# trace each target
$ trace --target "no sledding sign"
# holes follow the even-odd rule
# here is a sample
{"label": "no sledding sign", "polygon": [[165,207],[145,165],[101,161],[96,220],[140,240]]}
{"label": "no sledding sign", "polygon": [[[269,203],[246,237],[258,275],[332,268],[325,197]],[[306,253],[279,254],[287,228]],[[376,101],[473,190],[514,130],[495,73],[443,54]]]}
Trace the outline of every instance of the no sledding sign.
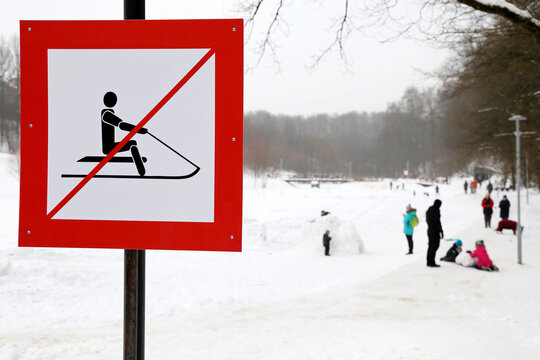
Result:
{"label": "no sledding sign", "polygon": [[27,246],[241,251],[242,187],[243,51],[242,20],[131,21],[21,21],[21,186],[19,246]]}

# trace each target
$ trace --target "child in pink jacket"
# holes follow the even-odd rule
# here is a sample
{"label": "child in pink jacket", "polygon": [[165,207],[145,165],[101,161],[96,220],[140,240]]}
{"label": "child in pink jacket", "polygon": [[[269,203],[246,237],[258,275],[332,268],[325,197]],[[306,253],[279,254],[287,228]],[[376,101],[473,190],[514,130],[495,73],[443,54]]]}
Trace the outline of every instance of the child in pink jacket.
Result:
{"label": "child in pink jacket", "polygon": [[475,251],[470,253],[470,257],[478,259],[476,266],[477,270],[478,269],[489,271],[498,271],[499,269],[494,265],[492,261],[489,257],[486,250],[483,240],[477,240],[475,243],[476,248]]}

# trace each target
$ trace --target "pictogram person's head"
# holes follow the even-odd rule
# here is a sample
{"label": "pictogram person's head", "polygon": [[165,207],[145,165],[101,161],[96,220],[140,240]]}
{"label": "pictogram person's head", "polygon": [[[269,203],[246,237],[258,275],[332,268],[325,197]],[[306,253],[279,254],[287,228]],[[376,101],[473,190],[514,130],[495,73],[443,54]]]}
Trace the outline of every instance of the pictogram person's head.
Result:
{"label": "pictogram person's head", "polygon": [[103,99],[104,105],[110,108],[114,107],[116,105],[117,101],[117,97],[115,93],[110,91],[105,94]]}

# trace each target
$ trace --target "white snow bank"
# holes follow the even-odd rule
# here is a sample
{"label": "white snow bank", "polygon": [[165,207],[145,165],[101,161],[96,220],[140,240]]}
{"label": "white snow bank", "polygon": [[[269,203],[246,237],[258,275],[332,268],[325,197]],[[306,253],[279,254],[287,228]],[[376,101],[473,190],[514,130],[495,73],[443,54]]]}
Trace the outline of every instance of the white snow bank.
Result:
{"label": "white snow bank", "polygon": [[12,265],[10,261],[6,255],[0,255],[0,277],[7,275],[11,272],[12,268]]}
{"label": "white snow bank", "polygon": [[313,252],[317,252],[323,254],[322,238],[325,231],[329,229],[332,239],[330,245],[330,251],[331,255],[347,255],[358,254],[364,252],[365,248],[364,244],[353,223],[342,219],[331,214],[326,216],[317,218],[306,223],[303,228],[301,240],[299,247]]}

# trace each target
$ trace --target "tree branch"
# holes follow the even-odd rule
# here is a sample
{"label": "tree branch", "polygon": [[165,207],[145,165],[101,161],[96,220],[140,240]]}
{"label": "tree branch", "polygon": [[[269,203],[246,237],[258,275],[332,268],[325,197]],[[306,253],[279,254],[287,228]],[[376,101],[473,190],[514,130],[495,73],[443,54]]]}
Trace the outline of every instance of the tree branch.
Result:
{"label": "tree branch", "polygon": [[351,31],[350,28],[347,28],[347,25],[350,20],[349,13],[349,0],[345,0],[344,14],[337,22],[339,25],[333,42],[325,49],[318,55],[313,57],[313,63],[310,68],[316,67],[325,56],[337,45],[339,50],[340,57],[344,62],[345,66],[348,67],[348,63],[345,50],[344,44],[344,40],[347,38]]}
{"label": "tree branch", "polygon": [[498,15],[503,17],[516,24],[525,28],[529,31],[538,36],[540,36],[540,21],[532,16],[527,10],[523,10],[508,2],[503,0],[456,0],[460,3],[471,7],[475,9],[486,13]]}

